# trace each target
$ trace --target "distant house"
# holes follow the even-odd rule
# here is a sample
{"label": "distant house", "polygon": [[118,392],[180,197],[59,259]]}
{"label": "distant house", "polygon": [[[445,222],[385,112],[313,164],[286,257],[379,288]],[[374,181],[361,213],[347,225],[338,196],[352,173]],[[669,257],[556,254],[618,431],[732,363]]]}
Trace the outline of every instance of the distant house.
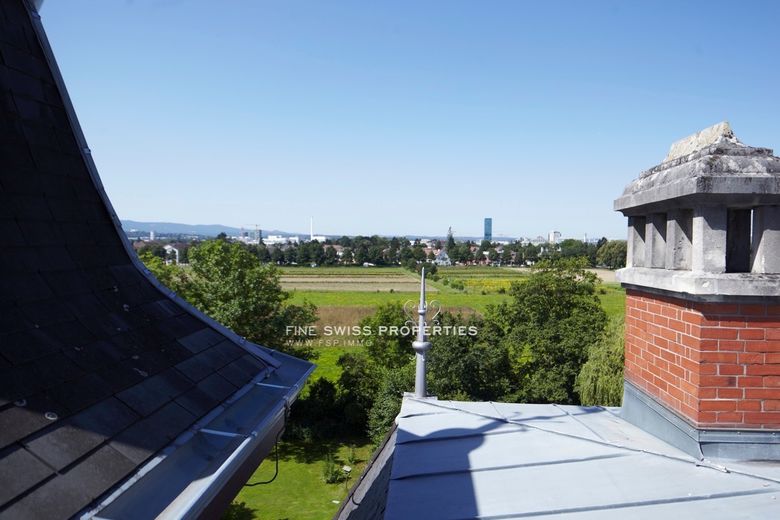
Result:
{"label": "distant house", "polygon": [[445,250],[440,250],[435,259],[434,263],[439,266],[450,266],[453,264],[450,258]]}
{"label": "distant house", "polygon": [[334,249],[338,258],[342,257],[344,253],[344,247],[338,244],[334,245],[327,244],[323,246],[325,250],[326,250],[330,248]]}

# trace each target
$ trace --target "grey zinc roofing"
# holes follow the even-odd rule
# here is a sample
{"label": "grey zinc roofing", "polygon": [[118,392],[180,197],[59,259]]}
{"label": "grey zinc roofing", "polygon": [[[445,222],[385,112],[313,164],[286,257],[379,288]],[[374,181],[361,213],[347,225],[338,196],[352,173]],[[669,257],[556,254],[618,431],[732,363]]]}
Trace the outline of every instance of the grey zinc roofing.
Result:
{"label": "grey zinc roofing", "polygon": [[780,518],[780,465],[768,463],[722,463],[695,459],[621,419],[614,408],[422,400],[407,396],[397,420],[396,440],[384,519],[456,519],[473,518],[496,519],[552,516],[567,518],[636,518],[656,519],[671,514],[680,518]]}
{"label": "grey zinc roofing", "polygon": [[[204,503],[186,481],[200,474],[177,475],[176,464],[205,468],[203,458],[219,466],[222,479],[224,458],[254,462],[262,444],[253,439],[269,434],[273,440],[312,365],[250,344],[187,305],[151,278],[131,251],[102,187],[49,47],[37,13],[25,0],[0,1],[0,518],[64,518],[108,507],[119,499],[116,490],[142,489],[145,476],[157,478],[158,503],[189,489],[190,500],[176,512],[186,514],[190,503]],[[200,429],[218,424],[231,439],[243,438],[241,457],[213,440],[199,445]],[[125,517],[134,518],[132,505],[125,500]],[[241,410],[266,410],[263,418]],[[261,385],[270,380],[284,390]]]}

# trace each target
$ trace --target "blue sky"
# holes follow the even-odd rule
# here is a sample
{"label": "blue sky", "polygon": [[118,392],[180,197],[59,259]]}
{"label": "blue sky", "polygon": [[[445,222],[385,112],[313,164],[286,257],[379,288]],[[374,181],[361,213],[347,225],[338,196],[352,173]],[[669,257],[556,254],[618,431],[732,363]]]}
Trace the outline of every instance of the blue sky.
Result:
{"label": "blue sky", "polygon": [[624,237],[625,219],[612,211],[612,201],[639,172],[661,162],[672,142],[725,118],[746,144],[780,148],[778,2],[478,1],[368,1],[47,0],[40,13],[106,188],[121,218],[307,231],[310,215],[315,218],[315,232],[326,234],[444,234],[450,225],[457,235],[481,235],[483,217],[492,216],[494,235],[535,236],[556,228],[566,237]]}

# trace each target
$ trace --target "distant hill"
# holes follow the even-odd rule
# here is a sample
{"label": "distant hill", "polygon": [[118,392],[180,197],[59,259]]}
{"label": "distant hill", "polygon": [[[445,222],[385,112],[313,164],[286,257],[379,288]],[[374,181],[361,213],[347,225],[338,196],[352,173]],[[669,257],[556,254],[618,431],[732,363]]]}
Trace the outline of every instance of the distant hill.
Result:
{"label": "distant hill", "polygon": [[[133,230],[146,233],[153,231],[157,234],[178,234],[187,235],[216,236],[223,232],[229,236],[236,236],[241,232],[239,228],[231,227],[218,224],[205,225],[201,224],[196,225],[165,222],[142,222],[130,220],[121,220],[122,226],[126,233]],[[263,237],[267,237],[269,234],[274,235],[290,236],[297,234],[275,230],[262,230]],[[252,233],[255,229],[244,229]]]}

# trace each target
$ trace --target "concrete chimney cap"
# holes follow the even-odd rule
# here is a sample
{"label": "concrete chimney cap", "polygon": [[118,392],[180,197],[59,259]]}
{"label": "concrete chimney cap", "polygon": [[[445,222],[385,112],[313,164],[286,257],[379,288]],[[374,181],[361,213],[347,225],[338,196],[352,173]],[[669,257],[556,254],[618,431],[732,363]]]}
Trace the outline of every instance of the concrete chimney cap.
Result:
{"label": "concrete chimney cap", "polygon": [[721,203],[727,200],[733,203],[751,205],[780,203],[780,158],[774,156],[771,149],[744,145],[735,135],[728,122],[724,121],[675,142],[663,162],[641,173],[637,179],[627,185],[622,195],[615,201],[614,209],[627,215],[638,214],[648,211],[662,211],[665,206],[678,207],[682,199],[696,198],[699,203]]}
{"label": "concrete chimney cap", "polygon": [[683,157],[712,145],[728,142],[740,146],[745,146],[735,136],[728,121],[722,121],[673,143],[666,157],[663,162],[667,162],[678,158]]}

